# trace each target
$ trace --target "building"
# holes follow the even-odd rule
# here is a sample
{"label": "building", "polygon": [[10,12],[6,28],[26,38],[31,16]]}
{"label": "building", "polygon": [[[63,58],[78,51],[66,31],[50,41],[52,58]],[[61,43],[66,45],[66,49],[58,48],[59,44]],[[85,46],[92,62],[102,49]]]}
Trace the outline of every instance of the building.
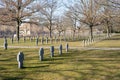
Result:
{"label": "building", "polygon": [[25,23],[21,25],[20,28],[20,36],[30,36],[31,34],[31,25],[27,23]]}

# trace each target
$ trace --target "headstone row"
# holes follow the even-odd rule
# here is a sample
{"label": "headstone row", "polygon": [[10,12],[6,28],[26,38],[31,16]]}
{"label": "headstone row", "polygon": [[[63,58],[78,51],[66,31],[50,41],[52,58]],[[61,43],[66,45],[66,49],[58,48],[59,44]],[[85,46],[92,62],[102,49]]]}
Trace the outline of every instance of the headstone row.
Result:
{"label": "headstone row", "polygon": [[[82,44],[83,42],[83,47],[89,46],[90,45],[96,42],[100,42],[99,41],[109,38],[106,36],[100,36],[98,37],[97,37],[91,40],[88,38],[87,40],[83,40],[83,41]],[[111,34],[110,38],[112,36]]]}
{"label": "headstone row", "polygon": [[[24,65],[23,67],[24,56],[23,52],[19,52],[17,55],[18,68],[20,69],[24,67]],[[39,60],[42,61],[44,60],[44,49],[42,48],[40,48],[39,53]],[[50,49],[50,54],[51,58],[54,57],[54,46],[51,46]],[[62,55],[62,49],[63,51],[62,45],[62,43],[59,47],[59,55]],[[66,50],[68,53],[68,44],[66,44]]]}

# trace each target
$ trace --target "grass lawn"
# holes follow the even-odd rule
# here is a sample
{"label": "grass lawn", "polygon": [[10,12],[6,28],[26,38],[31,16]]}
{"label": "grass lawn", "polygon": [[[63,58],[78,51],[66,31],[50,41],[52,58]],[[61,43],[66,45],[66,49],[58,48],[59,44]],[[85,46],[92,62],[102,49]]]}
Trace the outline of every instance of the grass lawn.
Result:
{"label": "grass lawn", "polygon": [[[0,49],[0,80],[120,80],[120,50],[116,51],[110,51],[112,50],[107,51],[101,50],[80,50],[82,51],[76,50],[70,50],[67,54],[64,50],[63,53],[63,55],[59,56],[58,51],[59,50],[55,50],[55,57],[51,58],[50,59],[49,50],[45,50],[45,54],[44,61],[39,61],[38,53],[39,49],[13,49],[3,50],[1,47]],[[23,51],[25,56],[24,65],[25,68],[21,69],[18,69],[16,58],[17,54],[19,51]]]}
{"label": "grass lawn", "polygon": [[116,48],[120,48],[120,34],[118,35],[116,35],[111,38],[112,39],[107,39],[93,44],[90,46],[95,47],[106,47],[113,48],[111,47]]}

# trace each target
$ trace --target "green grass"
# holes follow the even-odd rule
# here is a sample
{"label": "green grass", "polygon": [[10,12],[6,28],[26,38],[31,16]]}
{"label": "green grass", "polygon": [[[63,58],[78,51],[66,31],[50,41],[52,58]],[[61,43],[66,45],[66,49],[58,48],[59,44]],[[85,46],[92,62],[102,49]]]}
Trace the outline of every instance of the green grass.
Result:
{"label": "green grass", "polygon": [[[82,51],[76,50],[70,50],[67,54],[64,50],[63,53],[63,55],[59,56],[57,48],[55,51],[55,57],[51,58],[49,54],[49,50],[45,50],[45,54],[44,61],[39,61],[38,53],[39,49],[13,49],[3,50],[1,47],[0,49],[0,80],[120,80],[120,50],[116,51],[110,51],[112,50],[107,51],[101,50],[80,50]],[[16,58],[17,54],[19,51],[23,51],[25,56],[24,65],[25,68],[21,69],[18,69]]]}
{"label": "green grass", "polygon": [[91,46],[98,47],[106,47],[113,48],[111,47],[116,48],[120,48],[120,35],[116,35],[111,38],[112,39],[107,39],[96,43]]}

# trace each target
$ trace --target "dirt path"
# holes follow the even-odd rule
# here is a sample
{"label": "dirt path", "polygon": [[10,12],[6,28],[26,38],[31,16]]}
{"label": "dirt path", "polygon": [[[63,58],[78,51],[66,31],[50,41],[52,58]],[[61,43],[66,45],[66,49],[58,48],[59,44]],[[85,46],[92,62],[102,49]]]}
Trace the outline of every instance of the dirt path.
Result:
{"label": "dirt path", "polygon": [[[68,47],[71,49],[86,50],[120,50],[120,48],[105,48],[107,47],[102,48],[90,47]],[[13,46],[8,46],[8,48],[39,48],[43,46]],[[48,46],[44,46],[42,47],[47,49],[51,48]],[[58,46],[55,46],[55,48],[58,48]],[[4,46],[0,46],[2,49],[3,47]],[[63,47],[64,49],[66,48],[64,47]]]}

